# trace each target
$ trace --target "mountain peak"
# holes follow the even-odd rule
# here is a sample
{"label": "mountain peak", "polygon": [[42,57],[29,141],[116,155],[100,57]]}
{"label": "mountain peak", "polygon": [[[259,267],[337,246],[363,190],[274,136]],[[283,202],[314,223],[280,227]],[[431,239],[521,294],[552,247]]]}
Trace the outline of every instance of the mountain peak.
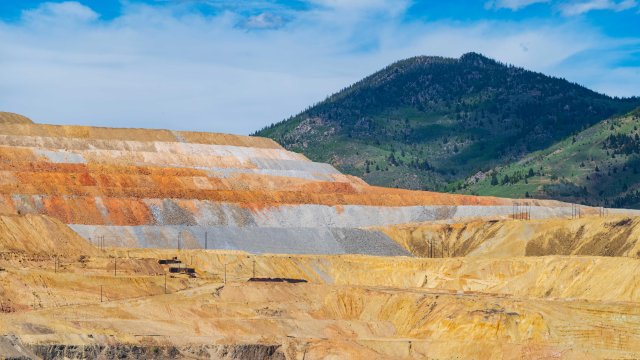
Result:
{"label": "mountain peak", "polygon": [[489,58],[479,53],[474,52],[470,52],[462,55],[459,60],[464,63],[472,64],[476,66],[485,66],[490,64],[494,65],[498,63],[494,60]]}
{"label": "mountain peak", "polygon": [[362,177],[370,184],[418,189],[440,190],[448,183],[464,179],[470,175],[521,159],[534,151],[543,149],[560,140],[613,115],[627,112],[640,104],[640,99],[621,99],[608,97],[562,79],[502,64],[479,53],[469,52],[458,58],[418,56],[396,62],[350,86],[294,117],[259,131],[258,135],[272,138],[291,150],[302,152],[315,161],[330,162],[344,172]]}

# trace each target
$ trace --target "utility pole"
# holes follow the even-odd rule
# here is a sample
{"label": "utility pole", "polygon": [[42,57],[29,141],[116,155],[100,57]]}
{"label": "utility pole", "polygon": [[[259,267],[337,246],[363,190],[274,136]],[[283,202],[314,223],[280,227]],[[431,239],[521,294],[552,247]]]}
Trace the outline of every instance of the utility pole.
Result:
{"label": "utility pole", "polygon": [[206,230],[205,232],[205,250],[209,249],[208,248],[208,234]]}
{"label": "utility pole", "polygon": [[118,276],[117,275],[117,257],[114,256],[114,277]]}
{"label": "utility pole", "polygon": [[227,280],[227,265],[225,262],[224,267],[224,284],[226,284]]}
{"label": "utility pole", "polygon": [[255,278],[256,278],[256,262],[254,257],[253,262],[253,266],[252,277]]}

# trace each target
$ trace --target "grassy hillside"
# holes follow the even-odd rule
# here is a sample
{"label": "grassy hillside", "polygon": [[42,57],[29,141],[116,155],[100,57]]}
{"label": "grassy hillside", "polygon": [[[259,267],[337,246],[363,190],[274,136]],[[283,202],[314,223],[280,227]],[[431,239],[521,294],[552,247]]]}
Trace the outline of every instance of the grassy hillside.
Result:
{"label": "grassy hillside", "polygon": [[270,137],[291,150],[301,152],[316,161],[329,162],[344,172],[360,176],[371,184],[409,188],[442,190],[449,183],[466,178],[474,173],[518,160],[537,150],[541,150],[610,116],[627,112],[640,104],[640,99],[620,99],[608,97],[567,81],[503,64],[471,52],[458,59],[434,57],[416,57],[398,62],[329,97],[324,101],[291,118],[258,131],[256,135]]}
{"label": "grassy hillside", "polygon": [[640,108],[626,115],[606,120],[578,133],[543,150],[535,152],[516,162],[451,184],[447,190],[465,193],[518,197],[550,198],[578,202],[593,205],[602,205],[618,207],[640,208]]}

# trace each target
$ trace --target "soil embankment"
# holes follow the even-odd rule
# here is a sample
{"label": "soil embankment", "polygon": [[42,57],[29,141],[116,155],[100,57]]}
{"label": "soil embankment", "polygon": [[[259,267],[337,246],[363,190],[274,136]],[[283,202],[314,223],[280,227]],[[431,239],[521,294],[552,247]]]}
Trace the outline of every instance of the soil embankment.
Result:
{"label": "soil embankment", "polygon": [[462,221],[458,223],[437,223],[407,224],[395,226],[383,227],[377,229],[394,240],[411,253],[418,256],[439,258],[446,257],[478,256],[495,257],[567,255],[593,256],[640,257],[640,217],[616,216],[599,217],[594,215],[576,219],[515,220],[511,219],[492,220]]}
{"label": "soil embankment", "polygon": [[22,253],[37,256],[69,256],[94,255],[98,252],[90,243],[57,219],[45,216],[28,214],[23,216],[15,215],[0,215],[0,253],[10,254],[15,253]]}

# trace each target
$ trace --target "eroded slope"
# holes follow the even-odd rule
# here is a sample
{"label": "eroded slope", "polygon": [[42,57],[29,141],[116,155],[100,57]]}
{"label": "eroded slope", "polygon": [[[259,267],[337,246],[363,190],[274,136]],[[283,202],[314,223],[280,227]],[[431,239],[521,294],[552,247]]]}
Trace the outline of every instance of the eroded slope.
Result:
{"label": "eroded slope", "polygon": [[444,257],[476,256],[497,257],[563,255],[620,256],[636,258],[640,256],[640,218],[623,216],[588,216],[583,218],[569,219],[520,220],[511,219],[472,221],[463,221],[456,223],[438,223],[406,224],[369,230],[375,233],[379,231],[393,239],[414,255],[439,258]]}

